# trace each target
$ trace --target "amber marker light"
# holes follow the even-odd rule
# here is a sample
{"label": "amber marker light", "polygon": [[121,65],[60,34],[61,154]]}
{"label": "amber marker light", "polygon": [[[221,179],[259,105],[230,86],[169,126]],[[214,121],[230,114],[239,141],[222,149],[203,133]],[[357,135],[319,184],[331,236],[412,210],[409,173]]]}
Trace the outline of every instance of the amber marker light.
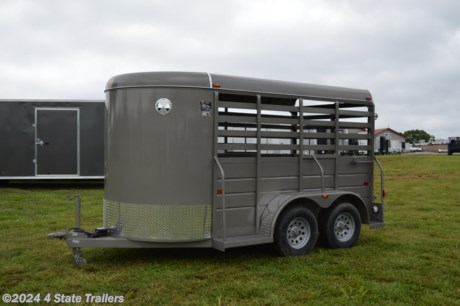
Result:
{"label": "amber marker light", "polygon": [[112,78],[108,80],[106,84],[106,89],[111,89],[113,86],[114,79]]}
{"label": "amber marker light", "polygon": [[213,83],[213,87],[220,88],[221,86],[221,84],[217,83]]}
{"label": "amber marker light", "polygon": [[329,194],[322,194],[322,198],[325,199],[329,198]]}

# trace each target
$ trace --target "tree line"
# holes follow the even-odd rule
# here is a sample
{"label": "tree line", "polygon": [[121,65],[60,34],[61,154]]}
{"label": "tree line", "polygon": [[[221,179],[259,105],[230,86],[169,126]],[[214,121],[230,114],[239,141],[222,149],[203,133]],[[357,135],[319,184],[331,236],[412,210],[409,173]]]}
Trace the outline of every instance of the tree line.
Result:
{"label": "tree line", "polygon": [[412,144],[420,142],[422,139],[426,142],[434,141],[436,136],[428,134],[427,132],[423,130],[416,129],[414,130],[409,130],[404,132],[403,134],[406,138],[406,142],[408,142]]}

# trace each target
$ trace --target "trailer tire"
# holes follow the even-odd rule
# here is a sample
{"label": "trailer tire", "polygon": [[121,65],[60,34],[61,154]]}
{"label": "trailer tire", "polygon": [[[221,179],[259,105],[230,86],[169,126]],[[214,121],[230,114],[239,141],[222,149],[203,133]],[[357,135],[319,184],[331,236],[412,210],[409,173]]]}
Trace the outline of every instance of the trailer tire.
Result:
{"label": "trailer tire", "polygon": [[335,205],[324,214],[319,225],[320,226],[321,240],[325,246],[332,248],[350,248],[356,243],[359,237],[361,228],[361,219],[360,214],[356,207],[349,203],[344,202]]}
{"label": "trailer tire", "polygon": [[274,238],[274,245],[279,254],[285,256],[299,256],[307,254],[314,248],[318,235],[318,225],[314,214],[308,209],[302,206],[296,206],[283,211],[278,218],[275,229]]}

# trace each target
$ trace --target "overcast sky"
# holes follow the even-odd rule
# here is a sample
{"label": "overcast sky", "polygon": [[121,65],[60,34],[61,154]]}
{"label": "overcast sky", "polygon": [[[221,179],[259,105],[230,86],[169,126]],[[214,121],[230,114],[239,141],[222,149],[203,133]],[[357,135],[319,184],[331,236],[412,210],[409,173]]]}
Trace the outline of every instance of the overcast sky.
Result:
{"label": "overcast sky", "polygon": [[243,1],[101,0],[0,0],[0,99],[104,99],[104,85],[112,75],[141,71],[206,71],[215,73],[369,89],[373,95],[379,117],[375,127],[390,127],[401,132],[411,129],[423,129],[439,138],[460,135],[460,0],[399,0],[377,1],[373,0],[325,1],[304,0],[300,1],[272,1],[250,0]]}

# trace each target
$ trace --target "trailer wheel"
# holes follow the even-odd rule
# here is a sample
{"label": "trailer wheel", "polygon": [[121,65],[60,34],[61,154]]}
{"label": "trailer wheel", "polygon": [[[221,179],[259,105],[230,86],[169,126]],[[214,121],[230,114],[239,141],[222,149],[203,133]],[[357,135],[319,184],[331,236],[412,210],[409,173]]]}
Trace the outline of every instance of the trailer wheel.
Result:
{"label": "trailer wheel", "polygon": [[313,213],[308,209],[301,206],[297,206],[284,211],[279,217],[276,224],[274,238],[274,243],[277,250],[282,256],[298,256],[307,254],[314,248],[318,234],[318,227],[316,219]]}
{"label": "trailer wheel", "polygon": [[320,230],[322,241],[325,245],[331,248],[349,248],[353,246],[359,238],[361,227],[361,220],[359,212],[355,206],[349,203],[340,203],[332,208],[324,214],[319,226],[320,226]]}

